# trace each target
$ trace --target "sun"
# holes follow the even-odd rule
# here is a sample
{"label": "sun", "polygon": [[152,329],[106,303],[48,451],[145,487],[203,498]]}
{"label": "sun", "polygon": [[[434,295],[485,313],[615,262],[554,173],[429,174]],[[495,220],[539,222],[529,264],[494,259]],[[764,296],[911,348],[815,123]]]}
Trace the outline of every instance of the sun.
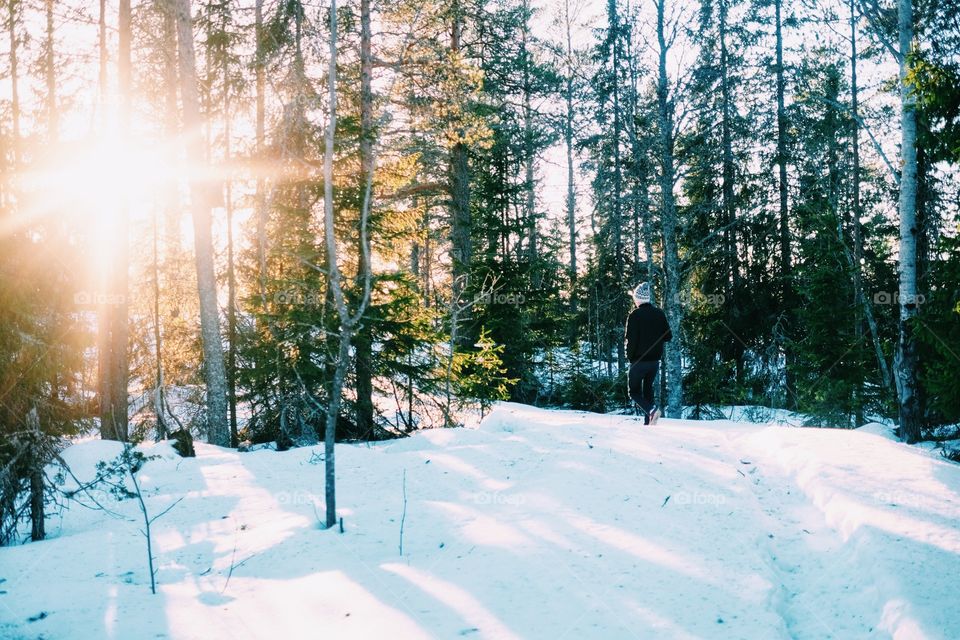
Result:
{"label": "sun", "polygon": [[107,268],[118,248],[117,230],[140,217],[148,215],[162,189],[174,188],[178,179],[175,160],[169,151],[172,145],[150,144],[113,131],[93,137],[56,144],[33,164],[36,169],[20,174],[16,187],[18,206],[17,226],[29,229],[55,224],[68,225],[74,233],[84,237],[90,248],[91,265],[101,271]]}

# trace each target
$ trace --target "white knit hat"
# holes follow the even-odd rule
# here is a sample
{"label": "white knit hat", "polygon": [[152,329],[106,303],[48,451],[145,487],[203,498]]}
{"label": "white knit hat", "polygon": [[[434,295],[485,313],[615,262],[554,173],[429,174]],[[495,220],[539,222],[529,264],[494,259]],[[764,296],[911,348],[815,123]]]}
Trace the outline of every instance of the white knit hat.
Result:
{"label": "white knit hat", "polygon": [[642,282],[635,287],[631,294],[636,305],[638,306],[645,303],[650,303],[652,300],[652,294],[651,287],[649,282]]}

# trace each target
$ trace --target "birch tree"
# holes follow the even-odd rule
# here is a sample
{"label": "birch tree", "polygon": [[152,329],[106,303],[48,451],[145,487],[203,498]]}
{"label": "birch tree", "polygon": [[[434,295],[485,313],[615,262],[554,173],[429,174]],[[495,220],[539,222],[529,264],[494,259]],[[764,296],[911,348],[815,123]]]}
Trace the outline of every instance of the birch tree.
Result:
{"label": "birch tree", "polygon": [[917,220],[917,133],[916,98],[910,81],[911,59],[914,43],[914,21],[912,0],[898,0],[896,8],[896,42],[888,34],[889,25],[884,10],[876,0],[860,0],[860,10],[868,19],[881,43],[898,63],[898,88],[900,107],[900,170],[893,175],[899,186],[898,210],[899,216],[899,247],[898,336],[893,375],[897,391],[900,425],[900,436],[910,444],[919,440],[922,420],[918,380],[919,356],[914,324],[918,314],[918,236],[920,232]]}
{"label": "birch tree", "polygon": [[896,380],[898,392],[901,436],[910,444],[920,440],[921,418],[918,379],[918,355],[917,340],[914,334],[914,319],[917,315],[917,247],[918,233],[916,203],[917,199],[917,143],[916,97],[908,80],[914,36],[912,0],[898,0],[898,40],[899,86],[901,121],[901,165],[899,203],[900,227],[899,270],[899,336],[896,358]]}

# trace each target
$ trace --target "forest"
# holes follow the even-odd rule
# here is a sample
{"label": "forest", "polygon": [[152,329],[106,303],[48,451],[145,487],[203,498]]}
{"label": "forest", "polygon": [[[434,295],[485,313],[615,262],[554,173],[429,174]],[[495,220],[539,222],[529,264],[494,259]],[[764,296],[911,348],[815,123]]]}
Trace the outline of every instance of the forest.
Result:
{"label": "forest", "polygon": [[[0,544],[14,540],[18,522],[33,520],[33,539],[43,538],[43,509],[56,479],[43,471],[72,437],[93,435],[124,442],[163,439],[183,430],[222,448],[276,441],[280,449],[326,442],[328,490],[333,487],[333,442],[386,440],[427,428],[458,426],[465,411],[487,412],[497,400],[610,414],[627,408],[624,326],[635,284],[649,280],[673,332],[657,383],[666,418],[712,419],[732,405],[803,413],[809,426],[852,429],[872,420],[891,420],[906,443],[954,438],[960,413],[960,7],[957,0],[67,0],[2,0],[0,114]],[[333,493],[328,493],[327,526],[337,521]]]}

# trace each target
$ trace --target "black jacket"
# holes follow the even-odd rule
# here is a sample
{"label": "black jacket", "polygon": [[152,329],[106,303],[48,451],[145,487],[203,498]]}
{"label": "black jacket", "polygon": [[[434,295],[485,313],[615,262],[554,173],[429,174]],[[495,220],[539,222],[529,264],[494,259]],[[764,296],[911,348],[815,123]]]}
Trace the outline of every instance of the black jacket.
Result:
{"label": "black jacket", "polygon": [[631,364],[637,361],[659,361],[663,354],[663,343],[672,340],[672,334],[663,311],[648,302],[639,306],[632,311],[628,318],[625,332],[627,357]]}

